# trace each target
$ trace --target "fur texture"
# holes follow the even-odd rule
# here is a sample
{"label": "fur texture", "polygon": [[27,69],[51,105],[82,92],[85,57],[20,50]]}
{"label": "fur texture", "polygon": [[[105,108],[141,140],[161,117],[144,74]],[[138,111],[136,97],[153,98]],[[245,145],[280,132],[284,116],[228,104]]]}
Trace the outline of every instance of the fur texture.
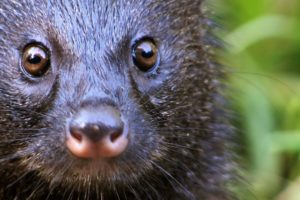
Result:
{"label": "fur texture", "polygon": [[[106,200],[123,199],[183,200],[210,199],[232,199],[225,186],[231,178],[231,153],[229,147],[231,132],[225,114],[222,110],[222,101],[218,92],[221,69],[214,62],[212,45],[214,40],[210,31],[210,22],[203,13],[203,0],[110,0],[48,0],[0,0],[0,7],[0,181],[0,199],[102,199]],[[65,142],[66,122],[85,104],[93,105],[106,100],[114,102],[130,126],[130,145],[124,154],[118,158],[99,161],[81,160],[75,157],[66,149]],[[24,46],[32,41],[41,43],[49,48],[51,55],[51,69],[44,77],[36,79],[28,79],[20,70],[20,62]],[[131,47],[136,40],[145,36],[153,38],[159,47],[160,64],[154,72],[141,72],[133,63],[131,57]]]}

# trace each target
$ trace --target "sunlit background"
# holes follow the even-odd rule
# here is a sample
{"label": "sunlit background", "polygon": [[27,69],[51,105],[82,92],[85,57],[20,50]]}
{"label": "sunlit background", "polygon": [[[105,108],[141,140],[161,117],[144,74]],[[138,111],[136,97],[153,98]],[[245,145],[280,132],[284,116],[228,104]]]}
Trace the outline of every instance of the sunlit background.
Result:
{"label": "sunlit background", "polygon": [[216,18],[221,27],[218,31],[219,35],[225,42],[227,52],[220,55],[221,62],[226,65],[230,80],[228,94],[234,110],[233,118],[241,141],[240,146],[242,168],[241,173],[245,178],[239,185],[236,190],[240,195],[241,199],[250,200],[254,199],[261,200],[300,200],[300,0],[210,0],[209,3],[215,12]]}

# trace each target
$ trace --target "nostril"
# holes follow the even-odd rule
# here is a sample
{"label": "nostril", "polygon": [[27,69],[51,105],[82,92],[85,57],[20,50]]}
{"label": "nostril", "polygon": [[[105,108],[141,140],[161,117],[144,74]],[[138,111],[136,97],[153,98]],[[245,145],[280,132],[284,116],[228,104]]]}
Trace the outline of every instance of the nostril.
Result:
{"label": "nostril", "polygon": [[110,137],[111,142],[115,142],[122,134],[122,132],[114,132],[116,133],[112,133]]}
{"label": "nostril", "polygon": [[82,141],[82,135],[80,133],[71,131],[71,136],[80,142]]}

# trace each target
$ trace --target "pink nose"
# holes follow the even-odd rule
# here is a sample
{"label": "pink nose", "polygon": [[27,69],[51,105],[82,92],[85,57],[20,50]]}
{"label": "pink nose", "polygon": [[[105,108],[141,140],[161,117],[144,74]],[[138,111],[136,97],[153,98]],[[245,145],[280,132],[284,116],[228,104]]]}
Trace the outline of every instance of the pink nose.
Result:
{"label": "pink nose", "polygon": [[69,124],[69,130],[67,134],[66,145],[72,154],[79,158],[87,158],[96,159],[117,157],[125,151],[127,147],[128,143],[127,131],[124,128],[124,124],[121,119],[120,114],[114,107],[108,106],[101,106],[101,107],[89,109],[85,109],[81,110]]}

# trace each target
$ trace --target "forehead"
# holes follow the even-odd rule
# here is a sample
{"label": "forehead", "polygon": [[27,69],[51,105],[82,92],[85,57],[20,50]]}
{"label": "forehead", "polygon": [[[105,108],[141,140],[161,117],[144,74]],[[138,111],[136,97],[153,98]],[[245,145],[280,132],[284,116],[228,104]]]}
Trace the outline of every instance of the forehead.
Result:
{"label": "forehead", "polygon": [[99,0],[74,0],[70,1],[66,0],[21,0],[17,1],[7,0],[0,0],[0,23],[5,25],[7,30],[13,32],[20,30],[18,34],[26,33],[34,35],[40,34],[48,38],[55,37],[54,39],[60,43],[67,44],[76,45],[75,49],[84,49],[83,45],[104,45],[109,46],[120,42],[126,38],[132,38],[147,35],[155,37],[166,37],[166,35],[172,35],[172,29],[175,29],[174,33],[179,34],[178,29],[185,31],[190,23],[188,21],[201,14],[200,9],[201,0]]}
{"label": "forehead", "polygon": [[[50,24],[56,31],[64,32],[64,37],[69,37],[67,39],[74,41],[82,39],[85,41],[92,41],[92,38],[101,39],[107,43],[112,43],[121,40],[125,34],[134,34],[133,32],[137,31],[137,27],[140,27],[141,18],[145,23],[150,16],[151,1],[147,1],[146,5],[141,3],[144,1],[130,1],[114,0],[110,1],[104,0],[91,0],[59,1],[53,0],[48,2],[48,17],[51,19]],[[143,14],[148,13],[148,18]]]}
{"label": "forehead", "polygon": [[55,26],[61,26],[60,29],[68,29],[73,28],[72,32],[77,31],[83,31],[85,34],[91,31],[95,33],[102,34],[117,35],[124,32],[131,33],[137,31],[159,28],[160,24],[167,28],[168,23],[173,22],[181,18],[185,15],[181,15],[182,10],[188,10],[187,5],[191,5],[187,3],[182,3],[188,1],[174,0],[95,0],[82,0],[64,1],[50,0],[47,4],[48,15],[53,21]]}
{"label": "forehead", "polygon": [[[21,0],[17,1],[7,0],[0,0],[0,20],[5,18],[7,19],[12,18],[16,20],[20,19],[24,20],[29,19],[33,22],[39,19],[50,21],[55,24],[64,25],[64,26],[72,23],[72,25],[80,25],[84,28],[95,27],[103,29],[108,26],[115,28],[121,24],[135,26],[143,24],[143,21],[159,19],[166,19],[178,17],[183,18],[184,16],[188,17],[191,8],[198,9],[202,1],[200,0],[135,0],[74,0],[70,1],[64,0]],[[194,14],[198,12],[191,12]]]}

